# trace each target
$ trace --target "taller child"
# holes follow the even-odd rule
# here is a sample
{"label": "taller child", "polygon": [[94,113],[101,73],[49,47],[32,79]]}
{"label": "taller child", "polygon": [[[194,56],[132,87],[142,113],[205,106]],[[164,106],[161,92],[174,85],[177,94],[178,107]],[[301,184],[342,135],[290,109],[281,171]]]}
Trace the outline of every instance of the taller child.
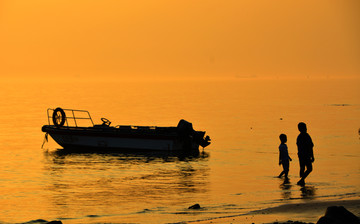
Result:
{"label": "taller child", "polygon": [[299,180],[297,184],[302,186],[305,185],[305,178],[311,173],[313,169],[312,164],[313,163],[315,159],[314,158],[313,149],[314,145],[310,136],[307,132],[307,128],[305,123],[301,122],[298,125],[298,129],[300,133],[297,138],[298,155],[299,159],[300,169],[300,175],[301,179]]}

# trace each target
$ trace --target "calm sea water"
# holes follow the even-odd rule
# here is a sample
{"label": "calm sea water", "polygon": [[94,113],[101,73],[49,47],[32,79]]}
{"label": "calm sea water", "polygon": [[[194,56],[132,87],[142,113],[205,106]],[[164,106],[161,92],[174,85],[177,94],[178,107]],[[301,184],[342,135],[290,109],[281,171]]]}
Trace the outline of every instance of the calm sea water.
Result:
{"label": "calm sea water", "polygon": [[[173,223],[239,214],[287,203],[360,198],[360,87],[360,80],[325,79],[321,80],[260,80],[160,81],[82,80],[78,79],[14,80],[1,79],[0,100],[0,223],[16,223],[39,219],[60,220],[65,223]],[[164,155],[119,154],[65,154],[58,150],[59,146],[50,138],[42,150],[44,134],[41,130],[42,125],[47,124],[46,109],[58,107],[89,110],[95,123],[100,123],[100,117],[106,117],[115,125],[120,124],[174,126],[182,118],[192,122],[195,130],[205,130],[212,139],[212,144],[197,157],[182,158]],[[299,166],[296,153],[297,124],[301,121],[306,122],[315,145],[315,157],[314,170],[308,178],[306,187],[297,186]],[[278,136],[282,133],[287,134],[289,152],[293,160],[290,166],[290,183],[284,185],[282,180],[275,177],[282,171],[278,164]],[[201,204],[202,210],[189,210],[188,207],[197,203]]]}

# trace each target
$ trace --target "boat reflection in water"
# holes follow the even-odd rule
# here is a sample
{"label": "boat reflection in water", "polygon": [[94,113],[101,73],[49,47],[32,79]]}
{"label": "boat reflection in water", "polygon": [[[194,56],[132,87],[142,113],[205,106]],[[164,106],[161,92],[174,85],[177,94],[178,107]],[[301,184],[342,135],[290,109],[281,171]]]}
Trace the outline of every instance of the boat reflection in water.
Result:
{"label": "boat reflection in water", "polygon": [[110,152],[93,153],[87,152],[71,152],[67,150],[59,149],[58,151],[45,151],[45,162],[44,172],[49,180],[46,190],[52,192],[47,199],[56,209],[56,216],[69,222],[79,220],[87,222],[86,217],[97,217],[95,221],[104,222],[130,222],[143,223],[150,218],[164,221],[168,215],[175,214],[181,209],[206,198],[209,187],[209,177],[210,169],[208,165],[209,154],[204,152],[194,155],[177,154],[162,152],[151,153],[147,152],[118,153]]}

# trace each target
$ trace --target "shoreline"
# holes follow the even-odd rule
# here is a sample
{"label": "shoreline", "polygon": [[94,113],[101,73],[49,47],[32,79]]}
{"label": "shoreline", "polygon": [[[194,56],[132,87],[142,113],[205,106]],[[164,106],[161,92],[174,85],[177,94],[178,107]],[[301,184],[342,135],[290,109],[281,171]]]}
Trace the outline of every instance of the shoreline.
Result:
{"label": "shoreline", "polygon": [[354,199],[350,200],[322,201],[312,201],[301,203],[291,203],[269,208],[262,209],[243,214],[213,218],[205,220],[189,221],[182,223],[210,224],[230,223],[234,224],[245,223],[255,224],[262,223],[291,223],[290,220],[294,222],[296,221],[302,223],[316,223],[320,217],[324,216],[327,208],[331,206],[343,206],[355,215],[360,217],[360,199]]}

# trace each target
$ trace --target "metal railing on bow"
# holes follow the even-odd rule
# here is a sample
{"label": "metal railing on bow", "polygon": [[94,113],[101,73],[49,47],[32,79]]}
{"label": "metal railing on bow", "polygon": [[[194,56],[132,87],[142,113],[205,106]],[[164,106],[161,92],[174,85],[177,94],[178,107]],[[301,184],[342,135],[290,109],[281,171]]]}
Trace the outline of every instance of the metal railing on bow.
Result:
{"label": "metal railing on bow", "polygon": [[69,127],[78,127],[79,123],[84,123],[80,121],[82,121],[86,120],[91,122],[92,126],[94,126],[94,124],[90,114],[88,111],[84,110],[67,109],[57,108],[55,109],[49,108],[47,109],[47,113],[48,121],[49,125],[53,124],[56,125],[55,123],[58,118],[58,116],[55,111],[57,110],[61,111],[61,109],[64,113],[62,114],[66,116],[60,118],[60,119],[64,119],[64,121],[62,121],[63,125]]}

